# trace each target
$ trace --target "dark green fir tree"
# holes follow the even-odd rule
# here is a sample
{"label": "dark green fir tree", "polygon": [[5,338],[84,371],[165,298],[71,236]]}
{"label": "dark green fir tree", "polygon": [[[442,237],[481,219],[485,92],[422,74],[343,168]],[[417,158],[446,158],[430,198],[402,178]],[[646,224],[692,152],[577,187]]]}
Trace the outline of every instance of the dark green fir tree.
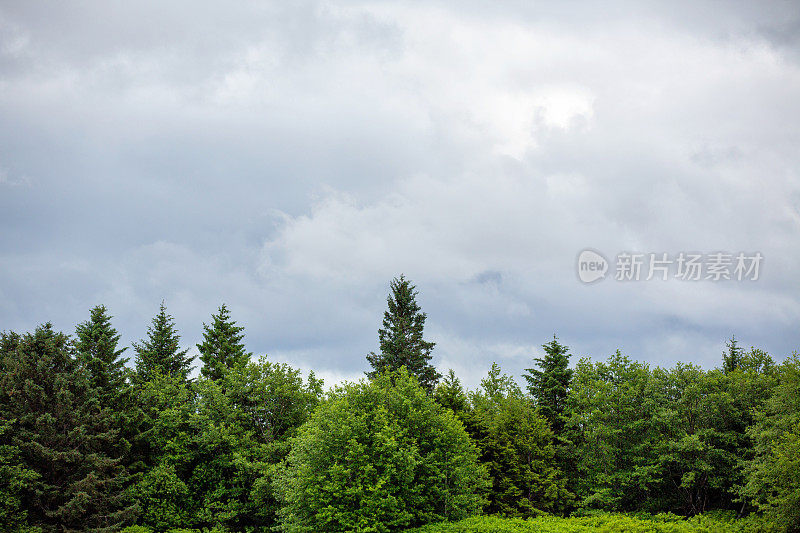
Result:
{"label": "dark green fir tree", "polygon": [[554,334],[553,341],[543,345],[545,357],[533,359],[537,368],[525,369],[524,377],[528,384],[527,388],[530,395],[534,399],[540,413],[549,423],[554,433],[559,436],[565,425],[564,413],[566,406],[569,388],[573,372],[569,367],[569,359],[568,348],[558,342],[557,338]]}
{"label": "dark green fir tree", "polygon": [[367,358],[374,370],[366,374],[372,378],[386,371],[394,372],[405,366],[410,375],[415,377],[428,393],[432,393],[441,376],[430,363],[431,353],[435,343],[423,340],[423,332],[426,316],[417,303],[415,286],[401,274],[400,278],[394,278],[390,284],[391,292],[387,299],[388,309],[384,314],[382,327],[379,331],[380,352],[367,354]]}
{"label": "dark green fir tree", "polygon": [[76,327],[75,346],[78,360],[87,374],[91,395],[96,404],[97,415],[93,418],[94,430],[101,434],[108,434],[111,438],[99,443],[104,454],[116,462],[115,477],[115,490],[107,494],[99,493],[91,504],[99,514],[111,514],[117,510],[131,512],[135,504],[128,494],[119,489],[129,487],[132,481],[128,471],[132,462],[131,441],[135,439],[137,414],[132,387],[128,379],[130,372],[125,365],[129,359],[121,357],[127,348],[119,348],[120,335],[111,324],[111,317],[103,304],[91,308],[89,319]]}
{"label": "dark green fir tree", "polygon": [[6,421],[1,439],[4,449],[12,451],[32,474],[22,493],[27,523],[44,531],[115,531],[132,521],[136,513],[135,507],[129,504],[125,494],[127,475],[119,457],[108,456],[107,450],[114,449],[117,433],[108,422],[111,418],[110,410],[102,406],[96,389],[92,387],[89,373],[81,364],[74,344],[68,336],[54,331],[49,323],[36,329],[35,333],[6,339],[2,344],[1,365],[5,371],[0,379],[0,420]]}
{"label": "dark green fir tree", "polygon": [[204,377],[217,381],[221,379],[226,371],[238,365],[244,365],[249,361],[252,354],[247,352],[242,341],[244,335],[242,326],[237,326],[235,321],[231,320],[230,313],[225,304],[219,307],[218,314],[212,314],[212,325],[203,324],[204,334],[204,339],[202,343],[197,345],[202,363],[201,373]]}
{"label": "dark green fir tree", "polygon": [[76,327],[76,346],[79,358],[84,367],[88,370],[90,378],[90,385],[97,390],[101,403],[105,406],[118,409],[121,397],[125,395],[127,388],[127,373],[125,365],[129,359],[121,356],[127,348],[118,348],[120,336],[111,324],[111,319],[104,306],[99,305],[90,310],[90,318]]}
{"label": "dark green fir tree", "polygon": [[740,367],[743,355],[743,351],[741,347],[739,347],[738,342],[733,335],[730,340],[726,342],[727,352],[723,352],[723,373],[728,374]]}
{"label": "dark green fir tree", "polygon": [[151,380],[158,373],[175,377],[187,382],[193,358],[187,356],[188,349],[180,350],[179,345],[180,338],[174,326],[174,318],[166,312],[166,305],[162,302],[158,313],[152,320],[152,324],[148,329],[147,338],[138,343],[132,343],[136,353],[136,361],[135,382],[142,383]]}

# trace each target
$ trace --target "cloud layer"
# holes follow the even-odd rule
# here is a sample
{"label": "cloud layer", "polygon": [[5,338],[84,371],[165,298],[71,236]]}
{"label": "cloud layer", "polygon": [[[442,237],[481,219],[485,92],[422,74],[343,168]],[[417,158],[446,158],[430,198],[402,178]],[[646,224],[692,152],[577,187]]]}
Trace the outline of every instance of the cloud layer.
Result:
{"label": "cloud layer", "polygon": [[[576,354],[603,358],[619,347],[633,357],[665,366],[679,360],[715,365],[730,334],[782,357],[798,347],[800,234],[800,14],[794,3],[691,4],[667,9],[641,2],[616,3],[601,10],[574,5],[488,7],[483,3],[258,3],[249,5],[136,3],[129,6],[99,2],[70,6],[4,5],[0,11],[0,329],[28,330],[46,319],[69,331],[96,302],[110,306],[126,342],[140,338],[163,298],[189,345],[199,341],[202,324],[223,300],[244,326],[250,350],[320,371],[331,380],[351,378],[366,370],[365,354],[375,348],[389,280],[402,272],[417,284],[438,366],[454,369],[475,385],[493,360],[517,374],[555,332]],[[766,257],[757,282],[578,282],[575,256],[589,246],[611,257],[620,252],[760,252]]]}

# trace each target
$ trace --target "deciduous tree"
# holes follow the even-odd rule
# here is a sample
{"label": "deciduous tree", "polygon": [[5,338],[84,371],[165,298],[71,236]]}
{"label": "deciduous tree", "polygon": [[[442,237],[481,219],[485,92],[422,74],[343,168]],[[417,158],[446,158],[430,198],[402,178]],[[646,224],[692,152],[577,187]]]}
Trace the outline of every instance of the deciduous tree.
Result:
{"label": "deciduous tree", "polygon": [[281,512],[284,529],[290,531],[396,531],[437,521],[458,519],[479,513],[484,503],[482,494],[487,484],[486,471],[477,462],[478,451],[453,413],[436,403],[407,371],[401,370],[392,381],[387,373],[377,376],[371,381],[340,386],[329,400],[320,405],[295,439],[284,470],[278,476],[275,487],[285,502]]}

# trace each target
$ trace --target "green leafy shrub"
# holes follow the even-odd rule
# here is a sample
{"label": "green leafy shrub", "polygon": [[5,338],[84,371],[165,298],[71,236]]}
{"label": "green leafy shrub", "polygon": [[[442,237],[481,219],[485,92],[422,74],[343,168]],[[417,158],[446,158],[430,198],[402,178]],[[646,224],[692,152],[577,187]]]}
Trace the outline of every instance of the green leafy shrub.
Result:
{"label": "green leafy shrub", "polygon": [[144,526],[137,525],[135,526],[129,526],[121,530],[120,533],[152,533],[152,529]]}
{"label": "green leafy shrub", "polygon": [[185,523],[189,511],[188,498],[188,488],[177,476],[174,467],[168,464],[164,463],[157,466],[147,473],[138,487],[142,513],[141,518],[144,523],[151,525],[156,529],[160,530],[177,527]]}
{"label": "green leafy shrub", "polygon": [[328,401],[321,404],[293,441],[287,462],[277,476],[275,488],[285,504],[281,511],[283,527],[290,531],[363,531],[386,532],[437,521],[462,518],[479,513],[485,502],[483,494],[488,485],[487,472],[477,463],[478,451],[452,412],[438,405],[403,368],[397,375],[382,374],[372,381],[349,384],[339,388]]}
{"label": "green leafy shrub", "polygon": [[741,520],[735,520],[732,515],[699,515],[688,520],[673,514],[662,514],[649,517],[617,514],[600,513],[590,516],[564,518],[552,516],[543,516],[526,520],[517,518],[483,517],[474,517],[459,522],[433,524],[407,531],[415,533],[600,533],[624,532],[629,533],[766,533],[777,531],[775,527],[759,518],[753,517]]}

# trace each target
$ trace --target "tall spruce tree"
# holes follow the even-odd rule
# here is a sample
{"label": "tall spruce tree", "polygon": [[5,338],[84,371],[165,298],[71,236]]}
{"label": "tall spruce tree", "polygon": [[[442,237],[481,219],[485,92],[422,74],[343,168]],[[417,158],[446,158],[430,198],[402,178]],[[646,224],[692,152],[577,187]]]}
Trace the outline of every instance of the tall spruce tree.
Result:
{"label": "tall spruce tree", "polygon": [[100,512],[106,514],[120,511],[129,514],[134,513],[135,503],[123,490],[132,483],[128,468],[131,464],[131,442],[136,436],[136,413],[132,387],[128,380],[129,372],[125,365],[129,359],[121,357],[127,348],[118,348],[120,336],[111,324],[111,318],[104,305],[99,305],[90,310],[89,320],[77,325],[75,344],[78,360],[86,371],[91,394],[102,416],[97,416],[93,422],[98,432],[110,434],[111,438],[102,443],[101,452],[118,463],[115,472],[115,489],[107,494],[99,494],[91,504]]}
{"label": "tall spruce tree", "polygon": [[[26,503],[33,491],[33,483],[39,475],[28,467],[14,438],[13,430],[17,420],[6,418],[12,415],[10,407],[11,389],[7,387],[8,382],[0,378],[0,522],[7,531],[24,531],[28,522],[27,517],[28,512]],[[14,360],[6,355],[15,351],[20,339],[19,335],[13,332],[0,332],[0,377],[10,373]]]}
{"label": "tall spruce tree", "polygon": [[733,335],[730,340],[726,342],[727,352],[723,353],[723,373],[728,374],[740,367],[743,355],[743,351],[741,347],[739,347],[738,342]]}
{"label": "tall spruce tree", "polygon": [[121,357],[127,347],[118,348],[120,336],[112,326],[105,306],[99,305],[90,310],[90,319],[76,326],[76,345],[79,359],[90,374],[90,385],[97,390],[102,404],[115,409],[120,409],[119,402],[127,387],[127,373],[125,365],[129,359]]}
{"label": "tall spruce tree", "polygon": [[180,350],[179,345],[180,336],[178,335],[174,325],[174,319],[171,315],[167,314],[165,305],[162,300],[159,312],[152,320],[152,324],[148,329],[148,336],[139,343],[132,343],[136,353],[136,368],[135,379],[139,384],[152,379],[156,373],[174,376],[186,381],[191,368],[192,358],[186,356],[188,349]]}
{"label": "tall spruce tree", "polygon": [[102,406],[85,368],[80,364],[74,344],[68,336],[54,331],[49,323],[36,329],[35,333],[17,336],[2,343],[3,351],[0,355],[4,372],[0,378],[0,419],[8,423],[3,432],[3,445],[14,451],[26,468],[34,473],[23,493],[28,523],[45,531],[113,531],[130,522],[136,510],[126,503],[124,492],[126,476],[118,458],[110,457],[106,453],[116,437],[116,432],[108,426],[110,410]]}
{"label": "tall spruce tree", "polygon": [[374,370],[366,374],[372,378],[386,371],[394,372],[405,366],[408,372],[415,377],[428,393],[432,393],[441,376],[430,363],[431,352],[436,343],[423,340],[423,332],[426,316],[417,303],[415,286],[401,274],[400,278],[394,278],[390,284],[391,294],[387,297],[388,309],[384,314],[382,327],[379,331],[380,354],[372,352],[366,356]]}
{"label": "tall spruce tree", "polygon": [[213,323],[209,326],[203,323],[204,335],[203,343],[197,345],[202,363],[201,374],[205,377],[217,381],[221,379],[226,371],[234,366],[247,364],[252,354],[247,352],[242,341],[244,335],[242,326],[237,326],[235,321],[231,320],[230,314],[225,304],[221,304],[216,315],[212,314]]}
{"label": "tall spruce tree", "polygon": [[554,334],[553,340],[541,346],[545,349],[545,357],[533,359],[538,368],[528,368],[523,376],[528,383],[527,390],[534,399],[541,415],[549,422],[553,431],[556,435],[560,434],[565,425],[564,412],[573,371],[568,368],[570,355],[567,347],[559,343],[557,338]]}

